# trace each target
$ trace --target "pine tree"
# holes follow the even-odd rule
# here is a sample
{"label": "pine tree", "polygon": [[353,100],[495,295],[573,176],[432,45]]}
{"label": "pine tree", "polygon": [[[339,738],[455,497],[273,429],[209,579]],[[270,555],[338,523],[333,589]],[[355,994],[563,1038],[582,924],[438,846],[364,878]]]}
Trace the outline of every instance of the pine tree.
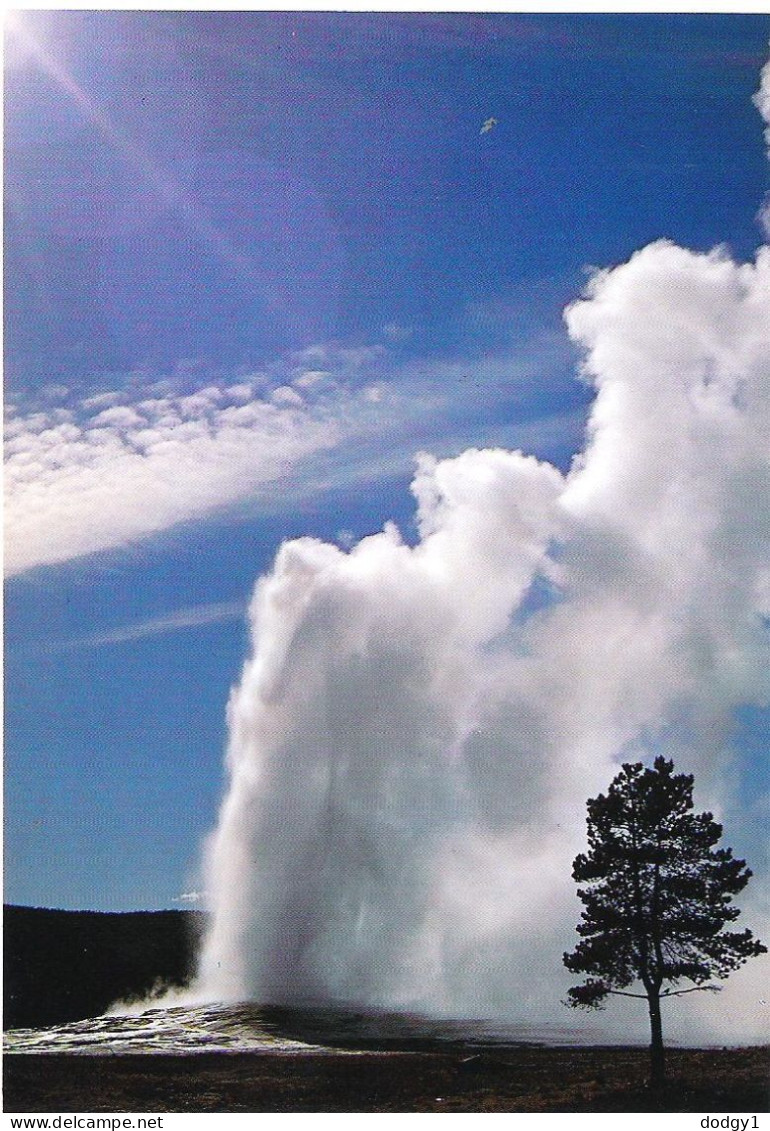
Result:
{"label": "pine tree", "polygon": [[[623,765],[607,792],[587,802],[589,852],[578,855],[573,864],[573,879],[584,886],[577,891],[584,908],[577,931],[582,941],[562,961],[571,972],[589,975],[584,983],[568,991],[569,1006],[600,1009],[609,994],[647,998],[651,1030],[651,1083],[660,1084],[666,1076],[660,1005],[662,998],[703,989],[718,989],[710,979],[724,979],[749,958],[767,951],[748,929],[740,933],[722,930],[741,914],[732,904],[732,896],[744,888],[752,874],[743,860],[734,859],[730,848],[715,848],[723,832],[711,813],[692,814],[693,776],[673,773],[673,763],[658,756],[651,770],[640,763]],[[670,989],[684,979],[694,983],[689,989]],[[644,994],[627,991],[636,981],[641,983]]]}

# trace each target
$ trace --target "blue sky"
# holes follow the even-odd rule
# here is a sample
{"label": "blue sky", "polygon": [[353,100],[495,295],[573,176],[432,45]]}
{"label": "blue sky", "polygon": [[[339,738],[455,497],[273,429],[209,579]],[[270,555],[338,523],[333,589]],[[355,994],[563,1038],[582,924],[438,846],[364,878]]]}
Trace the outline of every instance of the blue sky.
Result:
{"label": "blue sky", "polygon": [[[522,448],[566,472],[579,449],[594,391],[578,375],[581,354],[563,326],[562,309],[581,294],[591,269],[614,266],[660,237],[700,253],[722,244],[738,262],[752,259],[763,235],[757,215],[769,183],[761,120],[752,101],[767,52],[768,20],[749,16],[473,15],[23,11],[6,26],[5,152],[6,392],[15,478],[6,540],[6,901],[33,905],[111,910],[168,907],[199,883],[200,844],[213,825],[224,787],[225,708],[248,648],[246,608],[253,585],[284,539],[308,533],[347,546],[393,519],[409,542],[417,538],[410,484],[417,450],[448,458],[470,447]],[[766,713],[747,705],[734,740],[752,775],[759,771]]]}

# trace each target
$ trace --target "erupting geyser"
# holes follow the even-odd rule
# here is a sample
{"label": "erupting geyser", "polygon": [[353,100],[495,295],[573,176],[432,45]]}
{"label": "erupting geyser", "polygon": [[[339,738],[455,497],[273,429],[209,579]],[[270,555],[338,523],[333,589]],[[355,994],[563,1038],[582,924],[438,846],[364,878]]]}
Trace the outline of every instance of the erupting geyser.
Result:
{"label": "erupting geyser", "polygon": [[770,251],[762,249],[755,265],[736,265],[725,254],[696,255],[662,241],[594,280],[587,297],[567,310],[568,330],[587,350],[586,371],[597,387],[585,451],[567,476],[529,456],[500,450],[470,451],[440,463],[423,456],[414,481],[420,540],[408,546],[391,525],[348,551],[309,538],[283,545],[272,573],[257,585],[251,612],[254,650],[230,703],[229,788],[207,856],[213,922],[202,953],[198,989],[220,1000],[319,1000],[535,1017],[558,1015],[560,953],[571,941],[575,910],[569,863],[583,836],[585,798],[606,785],[618,760],[663,750],[696,775],[703,802],[730,811],[725,775],[733,710],[740,704],[768,702],[768,525],[770,506]]}
{"label": "erupting geyser", "polygon": [[491,818],[483,795],[489,786],[521,790],[513,763],[494,784],[485,782],[485,751],[468,758],[490,689],[482,653],[507,631],[509,617],[545,560],[561,478],[555,470],[514,453],[466,452],[459,460],[434,466],[425,460],[417,479],[422,540],[414,549],[404,544],[393,527],[360,543],[351,553],[307,539],[283,546],[273,576],[259,584],[253,608],[256,653],[231,704],[230,791],[210,859],[217,918],[205,954],[203,976],[215,992],[273,1000],[307,996],[370,1002],[406,1002],[443,992],[445,912],[457,917],[449,874],[472,831],[488,835]]}
{"label": "erupting geyser", "polygon": [[[566,311],[568,331],[585,352],[585,375],[596,389],[585,449],[567,474],[518,452],[473,450],[443,462],[421,457],[413,487],[418,506],[418,541],[410,546],[392,525],[346,551],[309,538],[286,543],[252,600],[253,652],[230,703],[229,788],[206,857],[213,923],[202,951],[197,992],[214,1000],[341,1002],[542,1020],[558,1017],[565,984],[560,955],[573,944],[576,905],[570,862],[583,843],[585,799],[607,786],[618,763],[663,752],[696,778],[696,803],[722,814],[732,843],[737,784],[730,766],[730,735],[738,706],[770,704],[770,558],[770,250],[762,247],[754,264],[737,265],[722,251],[699,255],[660,241],[593,279],[585,297]],[[706,1023],[732,1035],[766,1037],[766,1019],[755,1009],[731,1009],[732,994],[756,1001],[768,962],[759,959],[750,974],[732,981]],[[680,1006],[692,1020],[711,1005],[695,994]],[[761,936],[768,928],[748,901],[744,918]]]}

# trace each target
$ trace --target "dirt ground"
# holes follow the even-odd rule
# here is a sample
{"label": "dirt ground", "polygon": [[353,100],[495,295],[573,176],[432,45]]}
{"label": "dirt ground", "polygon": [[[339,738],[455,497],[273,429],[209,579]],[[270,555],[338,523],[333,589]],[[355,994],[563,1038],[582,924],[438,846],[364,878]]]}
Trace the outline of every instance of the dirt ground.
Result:
{"label": "dirt ground", "polygon": [[707,1050],[668,1050],[669,1083],[658,1093],[647,1088],[647,1051],[639,1048],[553,1048],[525,1047],[480,1053],[408,1052],[291,1055],[223,1053],[182,1056],[156,1055],[94,1056],[9,1054],[4,1057],[4,1112],[265,1112],[278,1113],[301,1112],[663,1112],[756,1113],[770,1110],[770,1048]]}

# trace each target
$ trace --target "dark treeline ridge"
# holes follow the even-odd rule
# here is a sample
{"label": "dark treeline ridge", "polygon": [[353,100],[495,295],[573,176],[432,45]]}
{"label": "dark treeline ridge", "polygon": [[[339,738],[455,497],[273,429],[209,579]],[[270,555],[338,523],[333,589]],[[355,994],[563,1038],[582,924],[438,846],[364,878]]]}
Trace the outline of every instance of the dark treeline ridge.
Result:
{"label": "dark treeline ridge", "polygon": [[115,1000],[143,996],[157,985],[184,985],[193,974],[196,948],[205,919],[202,912],[178,910],[116,913],[53,910],[4,905],[4,949],[3,1029],[51,1026],[102,1014]]}

